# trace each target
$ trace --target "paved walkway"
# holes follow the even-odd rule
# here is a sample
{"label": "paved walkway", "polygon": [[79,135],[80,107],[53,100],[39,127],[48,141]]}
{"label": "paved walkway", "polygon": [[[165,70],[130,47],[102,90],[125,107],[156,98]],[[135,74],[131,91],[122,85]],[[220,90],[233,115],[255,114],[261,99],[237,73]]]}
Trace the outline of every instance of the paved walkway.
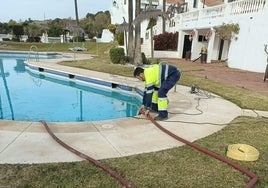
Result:
{"label": "paved walkway", "polygon": [[[149,121],[141,115],[136,117],[113,120],[92,122],[56,123],[48,123],[49,126],[56,135],[58,137],[67,144],[85,154],[97,159],[112,158],[161,150],[184,145],[162,132]],[[202,93],[190,94],[190,88],[179,85],[169,92],[170,105],[168,109],[170,115],[167,121],[160,122],[160,124],[172,132],[189,141],[194,141],[209,135],[221,129],[236,117],[242,115],[252,115],[257,116],[254,112],[242,110],[237,106],[232,103],[212,94]],[[79,161],[83,159],[71,153],[54,141],[46,131],[43,125],[38,122],[26,122],[10,121],[0,120],[0,164],[7,163],[31,163],[64,162]],[[143,83],[133,78],[129,78],[80,69],[58,65],[54,61],[50,60],[46,62],[31,62],[31,64],[47,69],[57,69],[69,73],[82,75],[103,80],[110,80],[111,82],[123,84],[140,88],[144,88]],[[261,115],[268,117],[268,112],[257,112]]]}
{"label": "paved walkway", "polygon": [[264,81],[263,82],[264,74],[265,73],[259,73],[242,70],[238,69],[228,68],[226,63],[217,61],[213,63],[201,64],[200,61],[193,62],[191,61],[187,61],[183,59],[172,59],[168,58],[170,59],[162,59],[178,65],[188,65],[197,69],[193,71],[190,73],[201,77],[206,78],[228,84],[229,85],[235,86],[243,88],[263,94],[268,95],[268,80]]}

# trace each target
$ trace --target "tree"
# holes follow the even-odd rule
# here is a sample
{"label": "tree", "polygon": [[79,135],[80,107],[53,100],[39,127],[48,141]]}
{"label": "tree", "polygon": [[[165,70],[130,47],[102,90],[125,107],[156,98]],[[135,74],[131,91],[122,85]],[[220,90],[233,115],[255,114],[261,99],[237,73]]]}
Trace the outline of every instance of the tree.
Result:
{"label": "tree", "polygon": [[79,25],[79,20],[78,13],[78,9],[77,0],[74,0],[75,8],[75,14],[76,20],[76,24]]}
{"label": "tree", "polygon": [[220,38],[220,39],[228,41],[228,47],[227,51],[229,54],[229,50],[230,46],[232,40],[237,40],[237,36],[235,35],[239,34],[239,30],[240,30],[239,24],[227,24],[223,23],[222,25],[218,27],[214,27],[215,32]]}
{"label": "tree", "polygon": [[56,37],[60,36],[63,32],[63,29],[66,25],[65,21],[58,18],[56,18],[56,19],[49,22],[48,25],[48,35],[52,37]]}
{"label": "tree", "polygon": [[23,26],[21,25],[14,25],[13,28],[13,33],[16,37],[16,40],[19,41],[20,41],[20,36],[24,34]]}
{"label": "tree", "polygon": [[87,13],[86,16],[87,19],[90,18],[93,20],[95,19],[95,15],[91,13]]}
{"label": "tree", "polygon": [[240,28],[238,24],[227,24],[223,23],[222,25],[218,27],[214,27],[215,31],[215,32],[220,38],[224,40],[231,41],[232,39],[237,40],[237,39],[236,35],[240,33],[239,32]]}
{"label": "tree", "polygon": [[129,13],[128,18],[129,16],[128,24],[129,22],[128,29],[128,44],[127,53],[129,57],[127,58],[129,58],[129,62],[133,63],[134,61],[134,43],[133,26],[133,2],[134,1],[130,0],[127,2],[129,3],[128,6],[128,15]]}
{"label": "tree", "polygon": [[[166,30],[166,21],[164,17],[161,18],[163,19],[162,21],[163,23],[162,28],[162,32],[163,34]],[[166,0],[163,0],[163,11],[165,14],[166,10]]]}
{"label": "tree", "polygon": [[99,37],[101,37],[102,31],[103,29],[107,29],[111,21],[110,20],[110,13],[108,12],[109,13],[101,11],[95,14],[89,14],[89,12],[86,16],[86,18],[80,20],[79,26],[84,29],[84,30],[88,35],[89,38],[92,38],[96,36]]}
{"label": "tree", "polygon": [[35,24],[29,24],[25,30],[26,30],[28,36],[29,35],[31,37],[36,37],[40,35],[41,35],[41,30],[39,26]]}
{"label": "tree", "polygon": [[108,30],[115,35],[116,33],[116,25],[112,24],[109,24],[107,27]]}
{"label": "tree", "polygon": [[[141,29],[140,25],[142,24],[138,23],[136,24],[135,25],[135,47],[134,45],[135,49],[134,60],[134,64],[138,65],[142,64],[141,47]],[[140,14],[141,0],[136,0],[136,2],[135,17],[136,17]]]}
{"label": "tree", "polygon": [[97,37],[101,37],[101,36],[103,29],[109,28],[108,27],[108,26],[110,22],[110,17],[106,14],[103,12],[98,12],[95,17],[94,28],[97,33]]}
{"label": "tree", "polygon": [[9,23],[0,23],[0,33],[1,33],[5,34],[10,33],[11,29],[9,25],[7,24]]}
{"label": "tree", "polygon": [[[151,47],[151,57],[154,58],[154,54],[153,43],[153,36],[152,38],[153,34],[153,28],[156,24],[156,22],[157,22],[155,18],[151,18],[148,24],[147,29],[148,30],[149,28],[150,32],[150,36],[151,35],[150,39]],[[165,21],[164,18],[163,21]]]}
{"label": "tree", "polygon": [[[134,23],[135,27],[135,38],[136,36],[135,45],[135,59],[134,63],[136,63],[136,64],[140,62],[139,58],[141,59],[142,58],[137,56],[139,52],[141,55],[140,31],[140,25],[142,21],[149,19],[156,19],[160,16],[161,16],[166,19],[168,18],[168,15],[160,10],[158,9],[153,8],[152,4],[152,0],[149,0],[149,6],[147,10],[140,12],[140,0],[136,0],[136,8],[138,11],[136,10],[136,17],[133,23]],[[151,48],[153,48],[152,45]],[[153,37],[152,35],[151,37]]]}

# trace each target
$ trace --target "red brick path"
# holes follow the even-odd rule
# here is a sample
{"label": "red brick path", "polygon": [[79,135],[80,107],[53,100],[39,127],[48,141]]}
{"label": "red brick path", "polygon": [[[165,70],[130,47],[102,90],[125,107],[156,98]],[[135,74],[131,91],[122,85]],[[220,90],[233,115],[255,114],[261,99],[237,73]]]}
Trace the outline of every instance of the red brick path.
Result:
{"label": "red brick path", "polygon": [[199,71],[191,71],[191,73],[197,76],[203,77],[224,83],[239,87],[258,92],[259,93],[268,95],[268,81],[267,79],[264,83],[263,77],[264,79],[264,73],[258,73],[246,71],[238,69],[228,68],[225,63],[221,62],[217,62],[211,63],[201,64],[199,59],[195,62],[189,61],[187,61],[183,59],[173,59],[167,58],[169,59],[163,59],[161,60],[179,65],[182,64],[189,65],[196,67],[201,70]]}

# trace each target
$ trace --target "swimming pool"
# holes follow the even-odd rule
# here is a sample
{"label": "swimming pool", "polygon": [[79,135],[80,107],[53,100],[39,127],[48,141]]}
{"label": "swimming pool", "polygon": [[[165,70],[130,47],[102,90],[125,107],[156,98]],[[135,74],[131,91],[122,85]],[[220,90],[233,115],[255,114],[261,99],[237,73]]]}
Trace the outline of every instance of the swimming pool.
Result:
{"label": "swimming pool", "polygon": [[50,122],[69,122],[94,121],[121,118],[135,116],[141,103],[140,95],[133,92],[127,92],[132,88],[125,88],[121,89],[117,87],[112,89],[105,86],[104,82],[100,84],[89,78],[79,77],[74,78],[70,75],[64,77],[55,71],[47,72],[27,66],[22,59],[4,58],[0,56],[0,119],[23,121],[35,121],[44,120]]}
{"label": "swimming pool", "polygon": [[35,52],[21,52],[15,51],[17,52],[5,51],[0,51],[0,58],[3,59],[18,59],[25,60],[29,58],[30,59],[36,59],[34,58],[43,59],[57,59],[65,57],[71,57],[64,55],[54,52],[43,52],[39,53]]}

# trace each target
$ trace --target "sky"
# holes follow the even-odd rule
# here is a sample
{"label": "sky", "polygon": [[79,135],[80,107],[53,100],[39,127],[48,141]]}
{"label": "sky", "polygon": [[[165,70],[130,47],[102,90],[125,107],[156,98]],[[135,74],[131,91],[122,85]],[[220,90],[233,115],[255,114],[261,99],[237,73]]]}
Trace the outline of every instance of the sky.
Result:
{"label": "sky", "polygon": [[[74,0],[8,0],[4,1],[2,0],[0,8],[0,22],[4,23],[5,22],[9,22],[11,19],[17,22],[23,22],[28,19],[35,20],[40,20],[60,18],[70,18],[75,19],[75,15]],[[109,10],[112,0],[77,0],[78,6],[78,14],[79,18],[84,18],[88,12],[94,14],[100,11],[104,11]]]}

